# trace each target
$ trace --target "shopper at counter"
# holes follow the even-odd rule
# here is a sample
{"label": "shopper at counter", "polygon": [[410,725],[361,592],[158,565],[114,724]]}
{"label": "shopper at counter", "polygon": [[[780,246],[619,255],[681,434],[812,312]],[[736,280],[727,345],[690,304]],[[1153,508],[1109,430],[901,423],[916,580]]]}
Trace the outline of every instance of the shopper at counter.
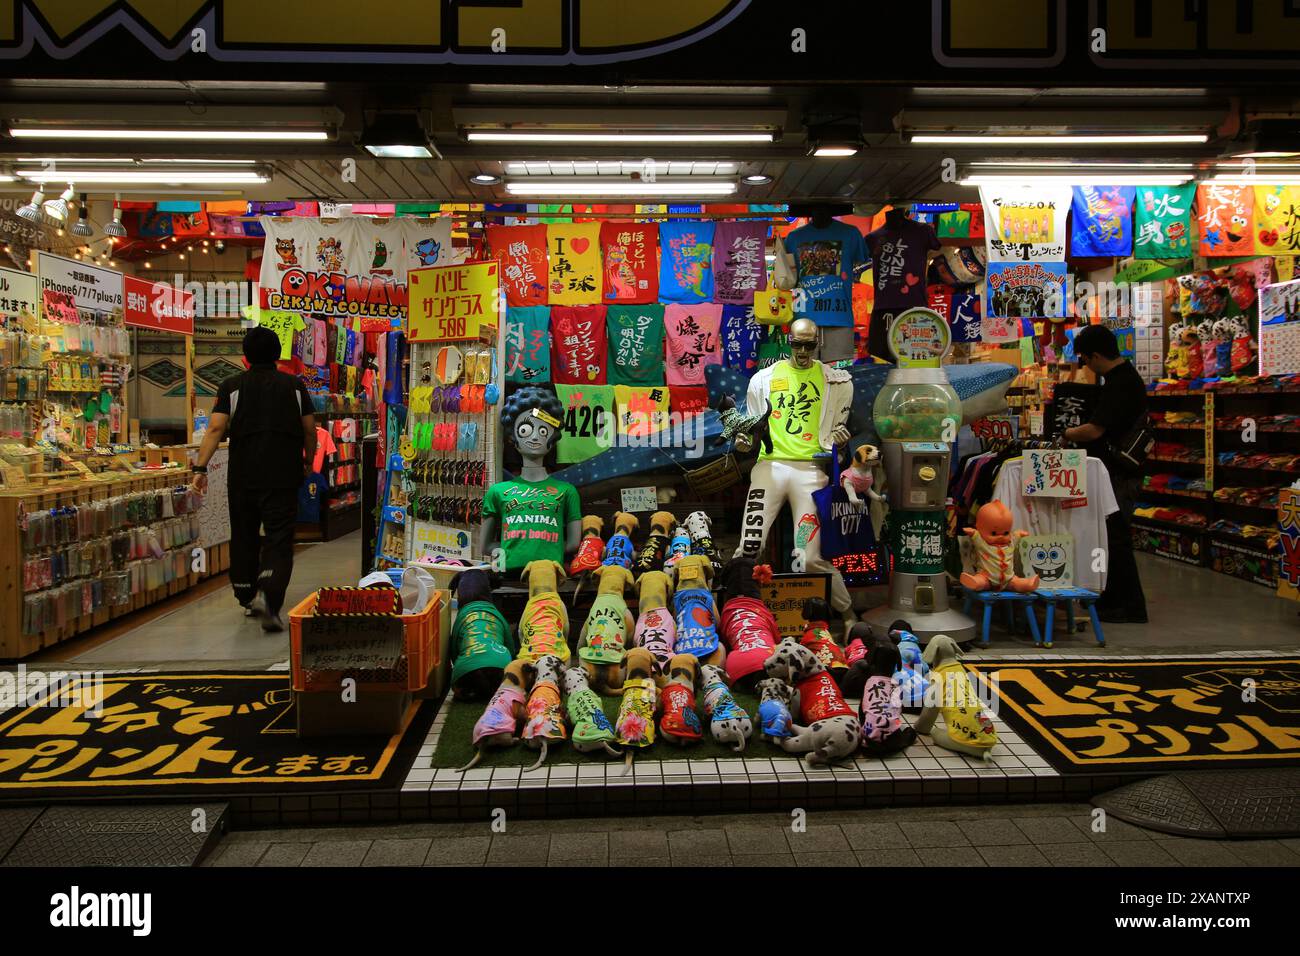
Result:
{"label": "shopper at counter", "polygon": [[222,440],[229,437],[228,496],[231,532],[229,577],[236,597],[248,616],[259,617],[264,631],[283,631],[281,611],[292,572],[294,531],[298,507],[298,490],[307,474],[315,454],[316,426],[311,397],[300,380],[275,368],[282,344],[274,331],[256,326],[243,337],[243,352],[250,368],[222,383],[194,467],[194,487],[201,493],[207,490],[206,466]]}

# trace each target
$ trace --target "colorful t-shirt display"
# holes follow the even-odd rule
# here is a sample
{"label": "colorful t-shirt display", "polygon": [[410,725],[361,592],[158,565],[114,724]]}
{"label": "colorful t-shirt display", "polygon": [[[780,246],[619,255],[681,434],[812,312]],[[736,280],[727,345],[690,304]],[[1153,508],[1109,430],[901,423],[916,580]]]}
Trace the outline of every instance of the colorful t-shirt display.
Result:
{"label": "colorful t-shirt display", "polygon": [[613,446],[617,430],[616,425],[615,390],[613,386],[588,386],[556,385],[555,390],[564,410],[560,440],[556,450],[558,464],[571,464],[585,461]]}
{"label": "colorful t-shirt display", "polygon": [[843,222],[833,221],[824,228],[809,224],[794,230],[785,238],[785,248],[793,258],[797,270],[798,286],[803,295],[795,297],[794,316],[810,318],[820,326],[837,327],[851,327],[853,323],[852,302],[853,268],[866,262],[869,256],[863,234],[856,228]]}
{"label": "colorful t-shirt display", "polygon": [[694,305],[672,304],[665,310],[666,348],[666,378],[669,385],[706,385],[704,368],[708,365],[721,365],[720,335],[722,312],[722,305],[703,303]]}
{"label": "colorful t-shirt display", "polygon": [[606,384],[606,364],[607,355],[605,306],[555,306],[551,307],[552,379],[556,384]]}
{"label": "colorful t-shirt display", "polygon": [[[622,438],[642,438],[662,431],[668,423],[669,401],[669,390],[662,386],[621,386],[613,386],[617,413],[617,433]],[[621,444],[629,445],[633,443],[625,441]]]}
{"label": "colorful t-shirt display", "polygon": [[1253,254],[1255,245],[1254,230],[1254,187],[1203,183],[1198,185],[1196,203],[1200,237],[1199,254],[1206,257],[1243,256]]}
{"label": "colorful t-shirt display", "polygon": [[489,225],[486,231],[490,254],[500,262],[507,307],[542,306],[548,303],[547,227],[542,225],[528,226],[505,226]]}
{"label": "colorful t-shirt display", "polygon": [[743,677],[762,670],[765,662],[775,650],[775,643],[779,630],[773,614],[761,600],[745,597],[728,599],[722,610],[722,633],[728,647],[726,666],[727,676],[733,683]]}
{"label": "colorful t-shirt display", "polygon": [[1064,261],[1066,254],[1066,220],[1071,204],[1073,190],[1068,186],[1036,185],[1014,185],[1003,187],[980,186],[980,194],[985,210],[989,262]]}
{"label": "colorful t-shirt display", "polygon": [[660,731],[679,739],[690,740],[702,740],[702,726],[696,709],[694,691],[691,687],[674,683],[666,686],[660,693],[660,704],[662,711],[660,719]]}
{"label": "colorful t-shirt display", "polygon": [[807,725],[814,722],[840,716],[854,716],[854,712],[848,706],[840,690],[828,672],[824,670],[796,683],[801,715],[801,724]]}
{"label": "colorful t-shirt display", "polygon": [[822,363],[814,361],[808,369],[797,369],[789,360],[782,360],[773,371],[770,383],[770,398],[772,406],[770,429],[774,451],[770,454],[760,448],[760,458],[770,458],[782,460],[810,460],[822,451],[819,436],[822,402],[825,389],[825,377]]}
{"label": "colorful t-shirt display", "polygon": [[604,275],[603,301],[610,305],[645,304],[657,302],[659,292],[658,225],[653,223],[604,222],[599,229]]}
{"label": "colorful t-shirt display", "polygon": [[719,646],[719,637],[716,619],[713,612],[714,602],[711,591],[706,588],[689,588],[677,592],[673,597],[676,620],[675,652],[679,654],[689,653],[701,658],[710,656]]}
{"label": "colorful t-shirt display", "polygon": [[546,226],[549,258],[549,302],[553,305],[582,305],[597,304],[602,301],[602,279],[600,245],[600,223],[557,223]]}
{"label": "colorful t-shirt display", "polygon": [[714,279],[712,269],[712,249],[716,223],[695,221],[671,221],[660,224],[660,300],[669,303],[702,303],[712,301],[714,288]]}
{"label": "colorful t-shirt display", "polygon": [[[1300,249],[1300,188],[1288,185],[1255,186],[1255,205],[1256,237],[1255,250],[1257,254],[1274,256],[1283,253],[1293,253]],[[1279,269],[1278,282],[1287,281],[1291,276]]]}
{"label": "colorful t-shirt display", "polygon": [[665,307],[657,303],[633,306],[613,305],[608,307],[606,315],[609,356],[607,379],[610,384],[641,385],[665,385],[664,366],[664,351]]}
{"label": "colorful t-shirt display", "polygon": [[1193,253],[1191,217],[1196,184],[1189,183],[1177,186],[1142,186],[1137,189],[1135,203],[1135,230],[1133,252],[1135,258],[1144,259],[1192,257]]}
{"label": "colorful t-shirt display", "polygon": [[494,483],[486,492],[483,503],[483,515],[499,521],[506,571],[519,570],[533,560],[563,561],[568,523],[581,520],[581,512],[578,492],[572,484],[549,479],[537,482],[516,479]]}
{"label": "colorful t-shirt display", "polygon": [[865,240],[872,256],[874,289],[873,308],[906,308],[926,305],[925,282],[928,251],[940,249],[941,245],[935,231],[930,225],[901,217],[870,233]]}
{"label": "colorful t-shirt display", "polygon": [[723,364],[740,372],[748,377],[753,375],[758,369],[758,347],[764,336],[764,327],[755,319],[753,305],[724,305],[722,309],[721,331]]}
{"label": "colorful t-shirt display", "polygon": [[1135,188],[1131,186],[1082,185],[1074,187],[1072,206],[1071,252],[1072,256],[1091,257],[1111,257],[1128,256],[1132,250],[1132,216]]}
{"label": "colorful t-shirt display", "polygon": [[261,310],[258,314],[258,323],[261,327],[268,328],[276,334],[280,342],[280,360],[293,358],[293,346],[295,334],[305,328],[305,323],[302,315],[295,312]]}
{"label": "colorful t-shirt display", "polygon": [[503,684],[494,694],[472,731],[472,742],[476,747],[485,737],[508,733],[512,734],[517,730],[519,722],[517,712],[525,703],[525,696],[519,688],[509,684]]}
{"label": "colorful t-shirt display", "polygon": [[546,384],[551,379],[550,309],[544,306],[532,306],[518,307],[507,307],[505,346],[505,371],[507,381],[513,384]]}
{"label": "colorful t-shirt display", "polygon": [[519,624],[519,648],[516,659],[532,662],[549,655],[559,657],[562,662],[567,662],[571,655],[566,636],[567,611],[562,599],[555,592],[544,592],[530,598],[524,607]]}
{"label": "colorful t-shirt display", "polygon": [[741,222],[721,222],[716,225],[713,247],[714,302],[728,304],[752,305],[755,292],[765,287],[766,279],[765,242],[768,225],[764,222],[745,221]]}
{"label": "colorful t-shirt display", "polygon": [[615,727],[618,742],[624,746],[637,747],[646,747],[653,744],[656,730],[654,716],[658,700],[658,690],[654,681],[649,678],[626,679],[623,685],[623,695]]}

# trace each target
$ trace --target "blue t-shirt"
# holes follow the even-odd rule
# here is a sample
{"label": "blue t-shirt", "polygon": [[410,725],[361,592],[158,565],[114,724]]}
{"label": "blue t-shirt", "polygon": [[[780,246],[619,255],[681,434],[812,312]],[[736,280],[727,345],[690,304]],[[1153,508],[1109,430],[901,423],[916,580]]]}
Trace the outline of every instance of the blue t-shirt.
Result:
{"label": "blue t-shirt", "polygon": [[740,372],[750,378],[758,369],[758,347],[764,337],[764,327],[754,318],[752,305],[723,305],[721,329],[723,352],[723,364]]}
{"label": "blue t-shirt", "polygon": [[798,285],[805,295],[795,297],[795,315],[812,319],[818,326],[847,327],[853,324],[852,301],[853,269],[867,260],[869,255],[864,238],[860,231],[849,224],[834,221],[824,229],[809,224],[796,229],[785,238],[785,247],[794,259],[798,276]]}
{"label": "blue t-shirt", "polygon": [[1133,249],[1132,218],[1136,187],[1121,186],[1084,185],[1073,188],[1071,252],[1076,257],[1113,257],[1130,255]]}
{"label": "blue t-shirt", "polygon": [[715,230],[715,222],[681,220],[660,223],[660,284],[659,297],[661,302],[691,304],[709,302],[713,299],[714,285],[712,266],[712,249]]}

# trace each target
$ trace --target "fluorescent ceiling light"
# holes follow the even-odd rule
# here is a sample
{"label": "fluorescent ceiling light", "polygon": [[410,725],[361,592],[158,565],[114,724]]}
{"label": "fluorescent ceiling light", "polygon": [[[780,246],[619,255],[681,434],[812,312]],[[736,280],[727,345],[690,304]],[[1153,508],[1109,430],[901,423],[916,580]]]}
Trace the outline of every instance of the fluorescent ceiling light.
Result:
{"label": "fluorescent ceiling light", "polygon": [[743,177],[744,183],[748,185],[764,185],[772,182],[772,177],[762,174],[751,174]]}
{"label": "fluorescent ceiling light", "polygon": [[912,144],[983,145],[1057,145],[1068,146],[1094,144],[1202,144],[1208,141],[1207,134],[1084,134],[1032,135],[930,134],[913,133],[908,138]]}
{"label": "fluorescent ceiling light", "polygon": [[1112,163],[1068,160],[999,160],[997,161],[976,161],[965,164],[971,167],[1071,169],[1121,169],[1136,172],[1149,168],[1172,169],[1195,169],[1197,164],[1193,162],[1116,162]]}
{"label": "fluorescent ceiling light", "polygon": [[770,132],[703,132],[681,133],[628,132],[612,133],[597,132],[519,131],[491,131],[476,130],[465,133],[469,142],[503,143],[584,143],[588,144],[667,143],[697,144],[702,143],[772,143],[775,135]]}
{"label": "fluorescent ceiling light", "polygon": [[647,160],[563,160],[513,161],[504,164],[508,174],[518,176],[625,176],[636,174],[644,175],[651,166],[655,175],[676,176],[690,176],[735,175],[740,165],[734,161],[670,160]]}
{"label": "fluorescent ceiling light", "polygon": [[323,130],[241,129],[165,129],[14,127],[8,132],[15,138],[47,139],[150,140],[243,141],[326,141],[330,136]]}
{"label": "fluorescent ceiling light", "polygon": [[1292,169],[1300,169],[1300,162],[1258,162],[1236,161],[1222,161],[1214,163],[1216,168],[1225,169],[1277,169],[1281,170]]}
{"label": "fluorescent ceiling light", "polygon": [[959,181],[960,186],[997,185],[1002,186],[1020,184],[1027,186],[1038,184],[1069,185],[1177,185],[1193,180],[1192,174],[1143,175],[1119,174],[1107,176],[1066,174],[1047,176],[1014,176],[980,175],[970,176]]}
{"label": "fluorescent ceiling light", "polygon": [[812,154],[816,157],[828,158],[849,157],[855,155],[858,151],[857,147],[847,146],[828,146],[817,146]]}
{"label": "fluorescent ceiling light", "polygon": [[506,188],[511,194],[525,196],[637,196],[656,197],[713,196],[730,195],[737,189],[735,182],[711,181],[645,182],[629,181],[613,182],[597,180],[571,181],[515,180],[507,183]]}
{"label": "fluorescent ceiling light", "polygon": [[259,184],[268,182],[270,178],[261,172],[236,170],[165,170],[61,169],[54,172],[42,169],[18,169],[17,176],[34,182],[103,183],[163,184],[168,185],[206,184]]}
{"label": "fluorescent ceiling light", "polygon": [[911,90],[914,95],[952,97],[1015,97],[1024,98],[1044,96],[1061,97],[1170,97],[1177,96],[1198,97],[1207,95],[1208,90],[1204,88],[1113,88],[1099,87],[1077,88],[981,87],[916,87]]}
{"label": "fluorescent ceiling light", "polygon": [[1210,178],[1207,182],[1220,185],[1252,185],[1266,187],[1276,185],[1300,185],[1300,176],[1276,176],[1272,175],[1252,176],[1228,175],[1216,175]]}
{"label": "fluorescent ceiling light", "polygon": [[501,177],[488,173],[479,173],[470,177],[470,181],[477,185],[495,185],[501,182]]}
{"label": "fluorescent ceiling light", "polygon": [[433,153],[428,146],[405,144],[387,144],[385,145],[366,145],[365,149],[374,156],[378,158],[417,159],[433,159]]}
{"label": "fluorescent ceiling light", "polygon": [[0,182],[12,182],[16,181],[15,177],[10,175],[6,175],[0,174]]}
{"label": "fluorescent ceiling light", "polygon": [[1264,151],[1260,152],[1250,152],[1234,154],[1236,157],[1245,159],[1250,158],[1256,159],[1281,158],[1289,158],[1300,157],[1300,152],[1286,151]]}
{"label": "fluorescent ceiling light", "polygon": [[260,161],[253,159],[212,159],[204,157],[182,158],[103,158],[71,157],[46,157],[20,160],[25,164],[59,165],[64,164],[71,166],[131,166],[170,165],[255,165]]}

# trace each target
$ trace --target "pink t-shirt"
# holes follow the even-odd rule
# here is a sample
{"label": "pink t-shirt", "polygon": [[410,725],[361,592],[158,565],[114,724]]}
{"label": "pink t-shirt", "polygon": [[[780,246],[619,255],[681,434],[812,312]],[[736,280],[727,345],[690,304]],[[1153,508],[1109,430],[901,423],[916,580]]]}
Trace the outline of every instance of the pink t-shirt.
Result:
{"label": "pink t-shirt", "polygon": [[327,358],[327,323],[320,320],[312,320],[312,332],[314,340],[314,353],[315,361],[311,364],[326,364]]}
{"label": "pink t-shirt", "polygon": [[667,305],[665,313],[666,363],[666,383],[671,386],[705,386],[705,366],[722,364],[720,336],[722,305],[706,303],[698,304],[675,304]]}
{"label": "pink t-shirt", "polygon": [[516,732],[518,725],[515,707],[525,704],[525,696],[519,688],[506,683],[496,691],[474,728],[472,736],[473,745],[477,746],[485,737]]}
{"label": "pink t-shirt", "polygon": [[666,608],[649,608],[641,612],[636,623],[632,645],[642,647],[650,651],[655,659],[655,674],[666,673],[669,662],[674,653],[676,628],[674,616],[671,610]]}
{"label": "pink t-shirt", "polygon": [[729,600],[721,612],[721,626],[722,638],[728,649],[725,667],[729,678],[732,682],[762,669],[766,660],[774,653],[778,632],[776,621],[768,608],[758,599],[741,597]]}

